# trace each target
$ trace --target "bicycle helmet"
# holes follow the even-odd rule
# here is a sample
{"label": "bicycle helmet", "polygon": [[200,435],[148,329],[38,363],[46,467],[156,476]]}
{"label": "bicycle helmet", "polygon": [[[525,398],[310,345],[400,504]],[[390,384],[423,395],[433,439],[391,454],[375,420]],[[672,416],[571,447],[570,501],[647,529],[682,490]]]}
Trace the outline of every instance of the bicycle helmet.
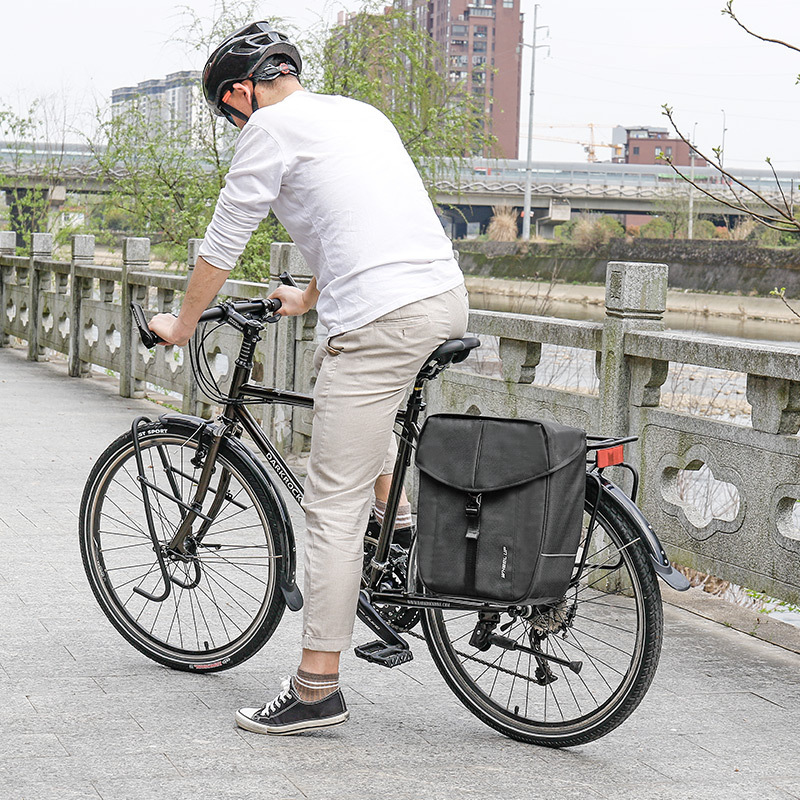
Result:
{"label": "bicycle helmet", "polygon": [[[247,120],[241,112],[225,103],[222,99],[233,84],[249,79],[268,81],[284,75],[300,76],[302,68],[302,60],[299,51],[286,35],[276,31],[268,21],[258,21],[244,27],[227,37],[208,59],[204,68],[202,81],[204,96],[213,114],[226,117],[232,122],[231,115]],[[259,107],[253,95],[253,111]]]}

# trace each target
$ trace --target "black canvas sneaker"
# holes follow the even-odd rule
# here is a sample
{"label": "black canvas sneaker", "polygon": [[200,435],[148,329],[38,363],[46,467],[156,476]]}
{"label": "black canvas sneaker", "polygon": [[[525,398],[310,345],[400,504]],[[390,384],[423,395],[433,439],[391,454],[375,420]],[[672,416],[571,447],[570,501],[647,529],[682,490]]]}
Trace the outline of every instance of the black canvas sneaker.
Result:
{"label": "black canvas sneaker", "polygon": [[278,735],[287,735],[307,730],[328,727],[344,723],[350,717],[340,688],[324,699],[314,702],[305,702],[300,699],[292,683],[291,678],[282,681],[282,690],[275,699],[265,706],[258,708],[240,708],[236,714],[236,722],[238,726],[251,732]]}

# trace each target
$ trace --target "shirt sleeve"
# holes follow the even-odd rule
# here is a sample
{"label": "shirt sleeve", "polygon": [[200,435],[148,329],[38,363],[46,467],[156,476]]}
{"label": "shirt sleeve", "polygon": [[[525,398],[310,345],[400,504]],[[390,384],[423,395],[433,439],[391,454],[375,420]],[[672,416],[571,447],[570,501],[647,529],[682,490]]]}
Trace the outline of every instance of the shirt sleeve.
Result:
{"label": "shirt sleeve", "polygon": [[210,264],[221,269],[232,270],[248,242],[252,233],[269,213],[272,204],[279,194],[281,183],[286,167],[279,145],[262,127],[246,125],[237,142],[235,154],[223,188],[219,196],[214,213],[199,251],[199,255]]}

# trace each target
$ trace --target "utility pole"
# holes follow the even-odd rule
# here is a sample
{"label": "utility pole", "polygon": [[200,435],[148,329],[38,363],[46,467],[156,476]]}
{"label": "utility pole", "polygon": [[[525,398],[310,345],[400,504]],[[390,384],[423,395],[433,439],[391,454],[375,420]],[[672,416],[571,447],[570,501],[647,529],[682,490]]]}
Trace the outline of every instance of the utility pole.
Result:
{"label": "utility pole", "polygon": [[532,167],[533,126],[534,110],[535,78],[535,72],[537,48],[545,46],[537,44],[537,31],[548,26],[537,26],[539,4],[534,5],[533,32],[532,44],[522,43],[523,47],[532,47],[531,66],[528,135],[526,171],[526,179],[524,200],[523,223],[522,236],[523,240],[529,240],[531,231],[531,201]]}
{"label": "utility pole", "polygon": [[688,238],[690,241],[693,237],[694,194],[695,168],[695,151],[694,147],[696,139],[696,131],[697,123],[695,122],[693,127],[692,140],[690,144],[690,166],[689,205],[688,234]]}

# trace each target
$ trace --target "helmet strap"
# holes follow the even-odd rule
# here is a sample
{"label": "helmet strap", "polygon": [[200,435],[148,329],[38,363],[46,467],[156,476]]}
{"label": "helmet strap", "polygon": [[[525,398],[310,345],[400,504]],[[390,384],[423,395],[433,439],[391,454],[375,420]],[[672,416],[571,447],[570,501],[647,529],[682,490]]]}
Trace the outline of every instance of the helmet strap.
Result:
{"label": "helmet strap", "polygon": [[231,117],[235,117],[246,122],[248,121],[249,117],[234,107],[226,103],[220,103],[219,108],[231,123],[235,124],[231,118]]}

